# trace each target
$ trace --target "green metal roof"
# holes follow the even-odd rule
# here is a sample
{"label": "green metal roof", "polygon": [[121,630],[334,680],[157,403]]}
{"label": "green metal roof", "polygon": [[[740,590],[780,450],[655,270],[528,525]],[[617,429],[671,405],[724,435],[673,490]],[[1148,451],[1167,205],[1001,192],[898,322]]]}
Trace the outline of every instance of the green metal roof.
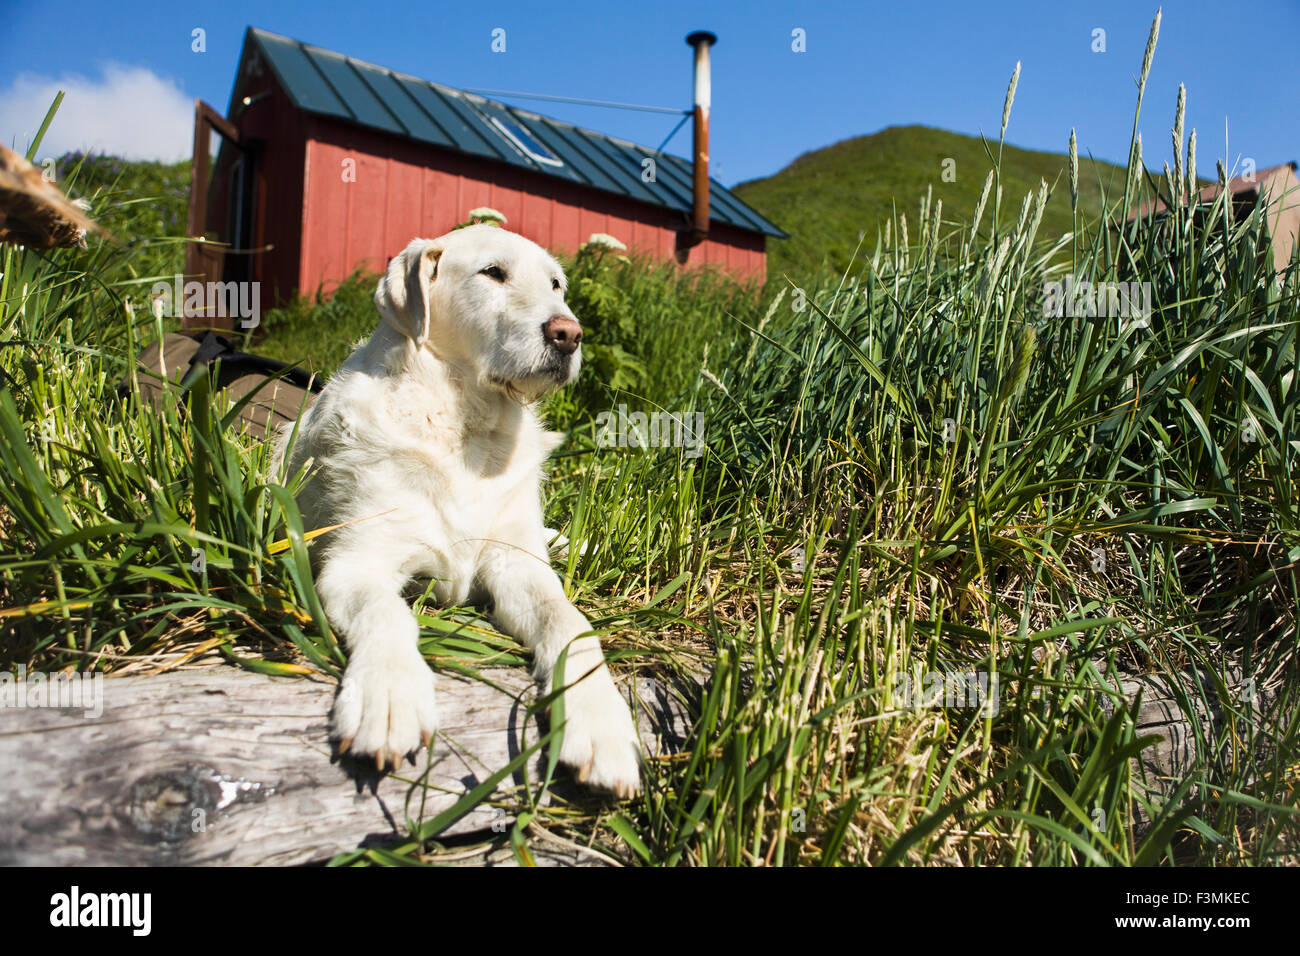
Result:
{"label": "green metal roof", "polygon": [[[507,163],[595,189],[688,213],[692,207],[692,169],[687,160],[479,96],[430,82],[251,27],[246,34],[243,59],[255,45],[293,103],[305,112],[346,121],[452,150]],[[710,200],[711,221],[781,238],[788,235],[717,182],[711,179]],[[492,122],[494,118],[506,125],[517,124],[561,163],[557,165],[537,160]],[[641,176],[645,157],[656,161],[656,183],[644,183]],[[233,119],[240,108],[237,83],[227,115]]]}

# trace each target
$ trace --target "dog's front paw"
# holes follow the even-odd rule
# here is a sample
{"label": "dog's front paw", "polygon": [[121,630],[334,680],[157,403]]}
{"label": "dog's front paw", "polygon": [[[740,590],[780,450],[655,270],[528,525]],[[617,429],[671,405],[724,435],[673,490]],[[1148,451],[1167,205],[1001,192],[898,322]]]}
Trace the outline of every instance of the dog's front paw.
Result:
{"label": "dog's front paw", "polygon": [[378,769],[382,770],[391,764],[395,770],[406,756],[428,744],[436,728],[434,677],[427,664],[414,646],[387,646],[378,648],[367,648],[354,652],[345,671],[340,690],[333,708],[331,737],[339,741],[339,753],[348,752],[359,758],[373,758]]}
{"label": "dog's front paw", "polygon": [[577,778],[588,785],[611,791],[620,797],[630,797],[640,789],[641,754],[639,737],[627,704],[618,692],[607,669],[603,666],[569,688],[563,694],[565,723],[559,761],[575,770]]}

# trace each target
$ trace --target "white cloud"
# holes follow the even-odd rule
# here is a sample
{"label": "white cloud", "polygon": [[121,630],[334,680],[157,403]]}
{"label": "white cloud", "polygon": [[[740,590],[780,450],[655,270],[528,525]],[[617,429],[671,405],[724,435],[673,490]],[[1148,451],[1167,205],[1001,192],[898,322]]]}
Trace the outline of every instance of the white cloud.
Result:
{"label": "white cloud", "polygon": [[22,152],[28,147],[58,90],[67,93],[40,146],[39,157],[57,156],[73,150],[110,154],[136,160],[146,159],[173,162],[189,157],[192,151],[193,123],[193,98],[187,97],[174,81],[158,76],[148,69],[107,63],[98,79],[70,73],[58,78],[28,73],[19,74],[6,89],[0,90],[0,141]]}

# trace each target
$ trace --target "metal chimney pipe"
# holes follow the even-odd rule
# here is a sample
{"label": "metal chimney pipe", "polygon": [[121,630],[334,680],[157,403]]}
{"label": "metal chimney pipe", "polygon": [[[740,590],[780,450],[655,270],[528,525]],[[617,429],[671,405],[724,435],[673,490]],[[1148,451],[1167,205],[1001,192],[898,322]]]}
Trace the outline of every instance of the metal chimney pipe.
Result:
{"label": "metal chimney pipe", "polygon": [[710,47],[718,41],[716,35],[706,31],[696,31],[687,36],[686,42],[694,48],[694,112],[693,145],[693,207],[691,227],[686,243],[688,247],[698,244],[708,237],[710,221],[709,176],[709,142],[711,91]]}

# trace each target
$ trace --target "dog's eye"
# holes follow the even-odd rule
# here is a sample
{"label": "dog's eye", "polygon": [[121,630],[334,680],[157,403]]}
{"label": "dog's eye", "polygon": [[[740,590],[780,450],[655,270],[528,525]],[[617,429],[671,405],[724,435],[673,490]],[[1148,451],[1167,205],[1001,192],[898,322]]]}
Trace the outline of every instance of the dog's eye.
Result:
{"label": "dog's eye", "polygon": [[561,284],[558,278],[553,278],[552,283],[552,289],[559,292],[561,288]]}
{"label": "dog's eye", "polygon": [[506,273],[497,265],[491,265],[481,270],[480,274],[488,276],[498,282],[504,282],[506,279]]}

